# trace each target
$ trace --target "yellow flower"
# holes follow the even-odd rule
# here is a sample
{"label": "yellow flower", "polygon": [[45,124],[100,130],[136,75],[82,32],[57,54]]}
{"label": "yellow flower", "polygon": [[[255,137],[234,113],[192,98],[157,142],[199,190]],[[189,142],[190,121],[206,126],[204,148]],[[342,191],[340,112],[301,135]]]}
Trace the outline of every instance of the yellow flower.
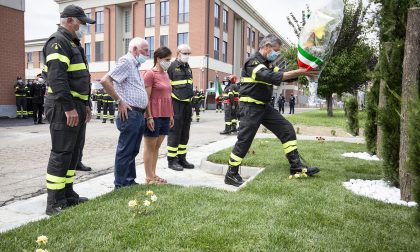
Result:
{"label": "yellow flower", "polygon": [[303,173],[307,173],[307,169],[305,168],[303,169],[302,170]]}
{"label": "yellow flower", "polygon": [[302,173],[302,177],[307,177],[309,176],[305,173]]}
{"label": "yellow flower", "polygon": [[154,192],[150,190],[146,192],[147,197],[148,196],[150,196],[154,195]]}
{"label": "yellow flower", "polygon": [[48,250],[44,249],[46,250],[40,249],[36,249],[36,252],[48,252]]}
{"label": "yellow flower", "polygon": [[294,177],[291,175],[287,178],[292,179]]}
{"label": "yellow flower", "polygon": [[313,31],[315,34],[315,35],[318,39],[322,39],[325,35],[325,29],[326,25],[322,25],[318,27],[313,30]]}
{"label": "yellow flower", "polygon": [[294,176],[295,178],[299,178],[300,176],[299,172],[298,174],[297,172]]}
{"label": "yellow flower", "polygon": [[131,208],[136,207],[138,204],[137,200],[131,200],[128,202],[128,206]]}
{"label": "yellow flower", "polygon": [[150,206],[151,202],[147,200],[145,200],[143,204],[145,204],[143,205],[147,207]]}
{"label": "yellow flower", "polygon": [[38,244],[38,245],[45,244],[48,242],[48,237],[43,235],[41,236],[39,236],[36,241]]}
{"label": "yellow flower", "polygon": [[156,195],[152,195],[151,197],[151,201],[156,202],[157,200],[157,196]]}

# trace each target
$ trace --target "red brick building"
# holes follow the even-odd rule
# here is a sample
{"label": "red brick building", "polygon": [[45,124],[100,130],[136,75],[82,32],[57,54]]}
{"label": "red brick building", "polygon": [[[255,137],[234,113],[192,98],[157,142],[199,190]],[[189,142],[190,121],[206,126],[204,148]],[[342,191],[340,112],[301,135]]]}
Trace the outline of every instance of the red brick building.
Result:
{"label": "red brick building", "polygon": [[14,91],[14,86],[17,76],[25,77],[25,63],[23,59],[25,58],[24,35],[24,20],[25,0],[16,0],[14,1],[0,1],[0,18],[1,28],[0,44],[2,44],[0,62],[1,67],[0,70],[0,117],[16,117],[16,105]]}

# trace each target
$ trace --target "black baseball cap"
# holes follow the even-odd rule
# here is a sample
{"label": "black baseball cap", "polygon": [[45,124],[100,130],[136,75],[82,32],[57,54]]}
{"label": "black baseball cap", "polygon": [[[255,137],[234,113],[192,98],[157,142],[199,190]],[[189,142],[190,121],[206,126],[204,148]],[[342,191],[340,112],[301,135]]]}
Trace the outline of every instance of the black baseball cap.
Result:
{"label": "black baseball cap", "polygon": [[96,21],[87,17],[82,8],[78,6],[74,5],[70,5],[66,6],[60,16],[62,18],[70,17],[74,17],[78,19],[83,23],[87,23],[92,24],[96,23]]}

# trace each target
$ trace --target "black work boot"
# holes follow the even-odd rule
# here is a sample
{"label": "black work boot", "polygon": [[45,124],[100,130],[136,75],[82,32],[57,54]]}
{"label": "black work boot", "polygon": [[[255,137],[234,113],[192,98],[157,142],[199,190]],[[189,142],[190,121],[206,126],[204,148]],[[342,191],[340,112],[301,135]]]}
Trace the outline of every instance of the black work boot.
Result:
{"label": "black work boot", "polygon": [[228,171],[227,172],[225,176],[225,181],[224,179],[225,184],[232,185],[238,187],[244,183],[243,179],[242,178],[239,174],[239,166],[235,166],[229,165]]}
{"label": "black work boot", "polygon": [[293,150],[293,151],[287,154],[286,155],[290,165],[290,173],[291,175],[295,175],[297,173],[302,173],[302,172],[309,176],[311,176],[319,172],[321,170],[317,167],[308,167],[308,165],[304,164],[301,162],[301,158],[297,150]]}
{"label": "black work boot", "polygon": [[114,124],[114,120],[112,119],[110,119],[110,123],[113,124]]}
{"label": "black work boot", "polygon": [[220,133],[220,134],[225,135],[230,134],[231,130],[231,125],[229,125],[225,124],[225,130],[221,132]]}
{"label": "black work boot", "polygon": [[65,197],[65,191],[64,189],[58,190],[49,190],[48,188],[47,193],[47,199],[46,214],[50,216],[61,212],[66,208],[68,207],[66,198]]}
{"label": "black work boot", "polygon": [[88,201],[88,198],[84,197],[80,197],[73,189],[73,184],[66,184],[65,190],[65,194],[68,206],[74,206],[84,202]]}
{"label": "black work boot", "polygon": [[188,162],[186,159],[185,155],[180,155],[182,156],[178,156],[178,164],[182,166],[185,169],[194,169],[194,165]]}
{"label": "black work boot", "polygon": [[233,124],[231,127],[230,133],[236,134],[237,132],[236,124]]}
{"label": "black work boot", "polygon": [[102,123],[106,123],[106,119],[103,119]]}
{"label": "black work boot", "polygon": [[176,171],[183,171],[183,167],[178,163],[178,161],[177,157],[168,157],[168,168],[169,168]]}

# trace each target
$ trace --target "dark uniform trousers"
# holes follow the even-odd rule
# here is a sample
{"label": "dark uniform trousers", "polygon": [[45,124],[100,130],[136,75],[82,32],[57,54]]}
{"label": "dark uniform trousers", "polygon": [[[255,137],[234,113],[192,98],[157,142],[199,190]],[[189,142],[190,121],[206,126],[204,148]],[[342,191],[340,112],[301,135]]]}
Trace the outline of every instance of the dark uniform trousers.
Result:
{"label": "dark uniform trousers", "polygon": [[225,121],[225,125],[230,125],[228,126],[232,125],[233,114],[232,105],[228,103],[224,103],[224,107],[225,117],[224,116]]}
{"label": "dark uniform trousers", "polygon": [[79,124],[75,127],[69,127],[67,124],[67,119],[61,103],[55,103],[47,98],[45,105],[45,115],[50,124],[50,130],[52,145],[50,156],[47,169],[47,189],[49,190],[56,191],[55,200],[56,202],[72,196],[73,190],[72,186],[75,178],[75,171],[79,158],[81,148],[85,137],[86,127],[85,118],[86,120],[86,106],[84,102],[75,98],[74,100],[75,108],[79,116]]}
{"label": "dark uniform trousers", "polygon": [[[114,115],[115,113],[114,102],[112,101],[103,100],[102,102],[103,106],[103,119],[105,122],[108,118],[112,121],[113,121],[115,116]],[[109,113],[109,117],[108,115]]]}
{"label": "dark uniform trousers", "polygon": [[25,96],[16,96],[17,115],[19,117],[26,117],[28,115],[27,110],[27,100]]}
{"label": "dark uniform trousers", "polygon": [[33,112],[34,122],[42,122],[42,117],[44,110],[43,103],[33,102]]}
{"label": "dark uniform trousers", "polygon": [[261,105],[249,102],[240,102],[239,108],[241,121],[237,138],[237,141],[232,152],[228,163],[233,166],[237,166],[241,164],[242,160],[246,155],[261,124],[274,133],[278,139],[282,142],[284,151],[286,154],[298,148],[297,147],[296,135],[293,126],[269,104],[265,104]]}
{"label": "dark uniform trousers", "polygon": [[168,160],[178,157],[179,158],[185,158],[187,151],[187,147],[192,117],[192,104],[189,102],[184,102],[172,99],[173,103],[174,117],[174,125],[169,131],[167,144],[167,148],[168,152],[167,154]]}

